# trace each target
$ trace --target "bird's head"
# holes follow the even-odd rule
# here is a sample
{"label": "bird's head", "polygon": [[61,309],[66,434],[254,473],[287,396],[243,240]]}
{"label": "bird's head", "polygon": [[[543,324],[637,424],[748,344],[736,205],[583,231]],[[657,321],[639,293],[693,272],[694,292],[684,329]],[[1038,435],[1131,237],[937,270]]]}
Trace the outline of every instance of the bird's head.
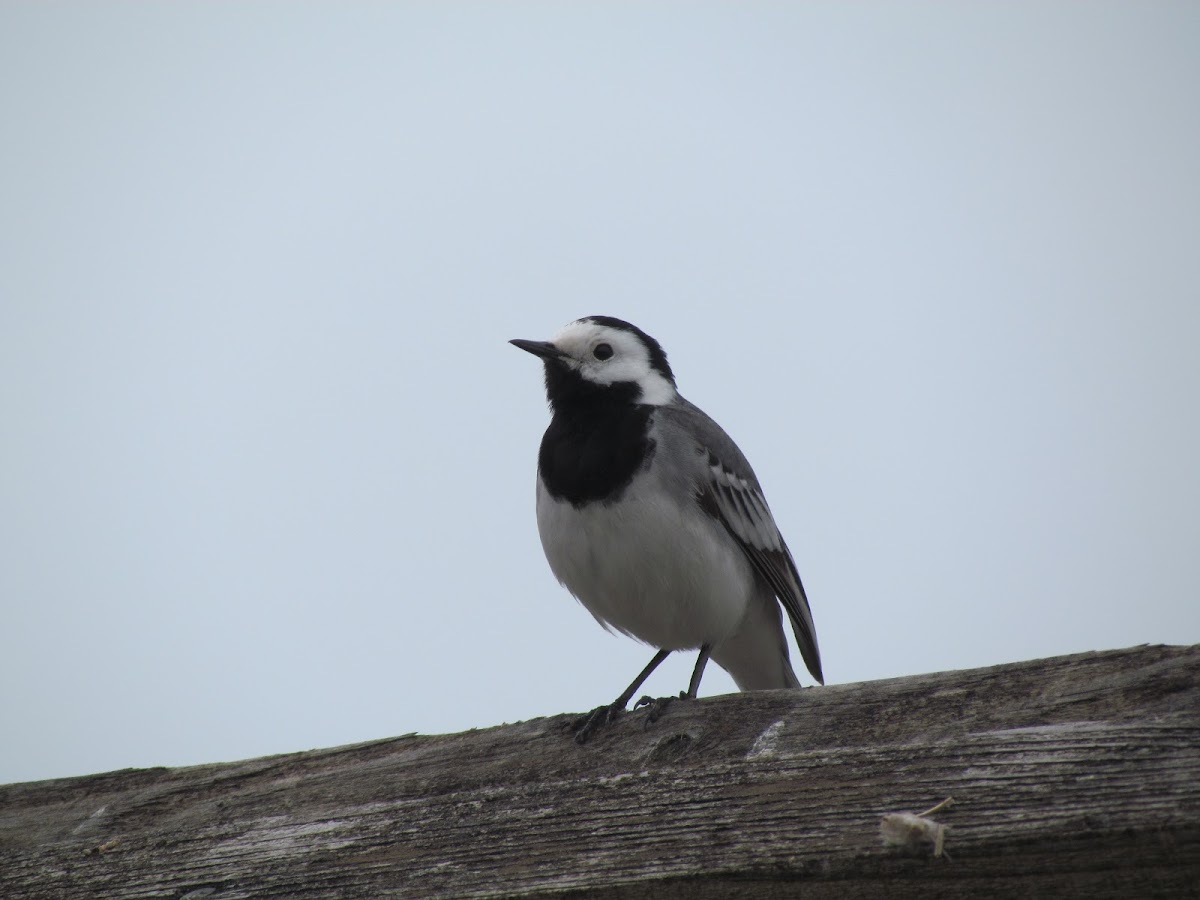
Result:
{"label": "bird's head", "polygon": [[549,341],[514,339],[510,343],[543,359],[545,364],[547,395],[553,407],[587,398],[610,397],[634,403],[661,405],[669,403],[676,398],[675,379],[661,345],[652,337],[628,322],[607,316],[589,316],[570,323]]}

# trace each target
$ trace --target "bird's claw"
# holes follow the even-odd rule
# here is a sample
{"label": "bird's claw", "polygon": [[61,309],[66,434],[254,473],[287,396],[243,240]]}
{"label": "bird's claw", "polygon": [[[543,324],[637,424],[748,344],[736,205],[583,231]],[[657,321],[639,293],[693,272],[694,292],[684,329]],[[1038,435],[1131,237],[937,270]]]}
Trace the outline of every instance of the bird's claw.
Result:
{"label": "bird's claw", "polygon": [[574,742],[581,745],[586,743],[594,733],[610,725],[618,716],[624,712],[624,708],[614,703],[598,707],[574,720],[569,728],[574,734]]}
{"label": "bird's claw", "polygon": [[643,727],[647,727],[658,720],[666,710],[676,699],[685,700],[690,698],[686,692],[680,692],[679,697],[672,696],[660,698],[655,698],[645,695],[638,700],[634,708],[638,709],[646,707],[648,711]]}

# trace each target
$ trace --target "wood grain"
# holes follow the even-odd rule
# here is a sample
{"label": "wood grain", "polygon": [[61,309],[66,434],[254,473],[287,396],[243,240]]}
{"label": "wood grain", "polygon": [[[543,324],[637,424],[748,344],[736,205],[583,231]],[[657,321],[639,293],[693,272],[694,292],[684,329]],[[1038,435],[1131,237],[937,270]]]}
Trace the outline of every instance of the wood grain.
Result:
{"label": "wood grain", "polygon": [[[139,770],[0,787],[0,898],[498,897],[683,898],[1074,896],[1121,897],[1200,896],[1200,645],[1191,647],[1142,647],[866,683],[717,697],[673,705],[656,724],[633,712],[581,748],[569,740],[567,715],[450,735],[406,736],[340,748],[189,768]],[[949,795],[956,803],[934,817],[948,827],[943,858],[884,848],[878,827],[884,813],[922,811]]]}

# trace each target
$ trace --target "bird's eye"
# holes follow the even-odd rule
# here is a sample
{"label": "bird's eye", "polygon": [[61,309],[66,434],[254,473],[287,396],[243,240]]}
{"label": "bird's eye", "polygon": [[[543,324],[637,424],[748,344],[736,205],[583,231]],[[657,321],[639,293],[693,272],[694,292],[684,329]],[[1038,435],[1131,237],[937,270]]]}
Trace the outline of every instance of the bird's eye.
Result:
{"label": "bird's eye", "polygon": [[593,350],[593,356],[597,359],[602,361],[611,358],[614,352],[611,346],[607,343],[599,343]]}

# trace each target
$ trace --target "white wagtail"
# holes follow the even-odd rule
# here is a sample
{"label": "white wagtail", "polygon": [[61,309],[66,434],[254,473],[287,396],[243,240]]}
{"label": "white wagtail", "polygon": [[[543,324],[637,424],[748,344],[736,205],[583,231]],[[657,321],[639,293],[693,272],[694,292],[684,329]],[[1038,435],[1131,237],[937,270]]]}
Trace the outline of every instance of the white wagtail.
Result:
{"label": "white wagtail", "polygon": [[813,678],[823,683],[815,626],[795,563],[775,523],[756,476],[742,452],[716,422],[679,394],[665,352],[656,340],[628,322],[605,316],[591,316],[570,323],[549,342],[515,339],[510,343],[543,359],[552,419],[540,445],[536,494],[537,521],[544,552],[555,577],[604,625],[660,649],[653,659],[613,704],[598,708],[578,723],[576,739],[582,741],[624,709],[643,682],[673,650],[700,649],[685,698],[695,698],[709,656],[729,673],[742,691],[800,686],[790,661],[779,605],[787,611],[804,661]]}

